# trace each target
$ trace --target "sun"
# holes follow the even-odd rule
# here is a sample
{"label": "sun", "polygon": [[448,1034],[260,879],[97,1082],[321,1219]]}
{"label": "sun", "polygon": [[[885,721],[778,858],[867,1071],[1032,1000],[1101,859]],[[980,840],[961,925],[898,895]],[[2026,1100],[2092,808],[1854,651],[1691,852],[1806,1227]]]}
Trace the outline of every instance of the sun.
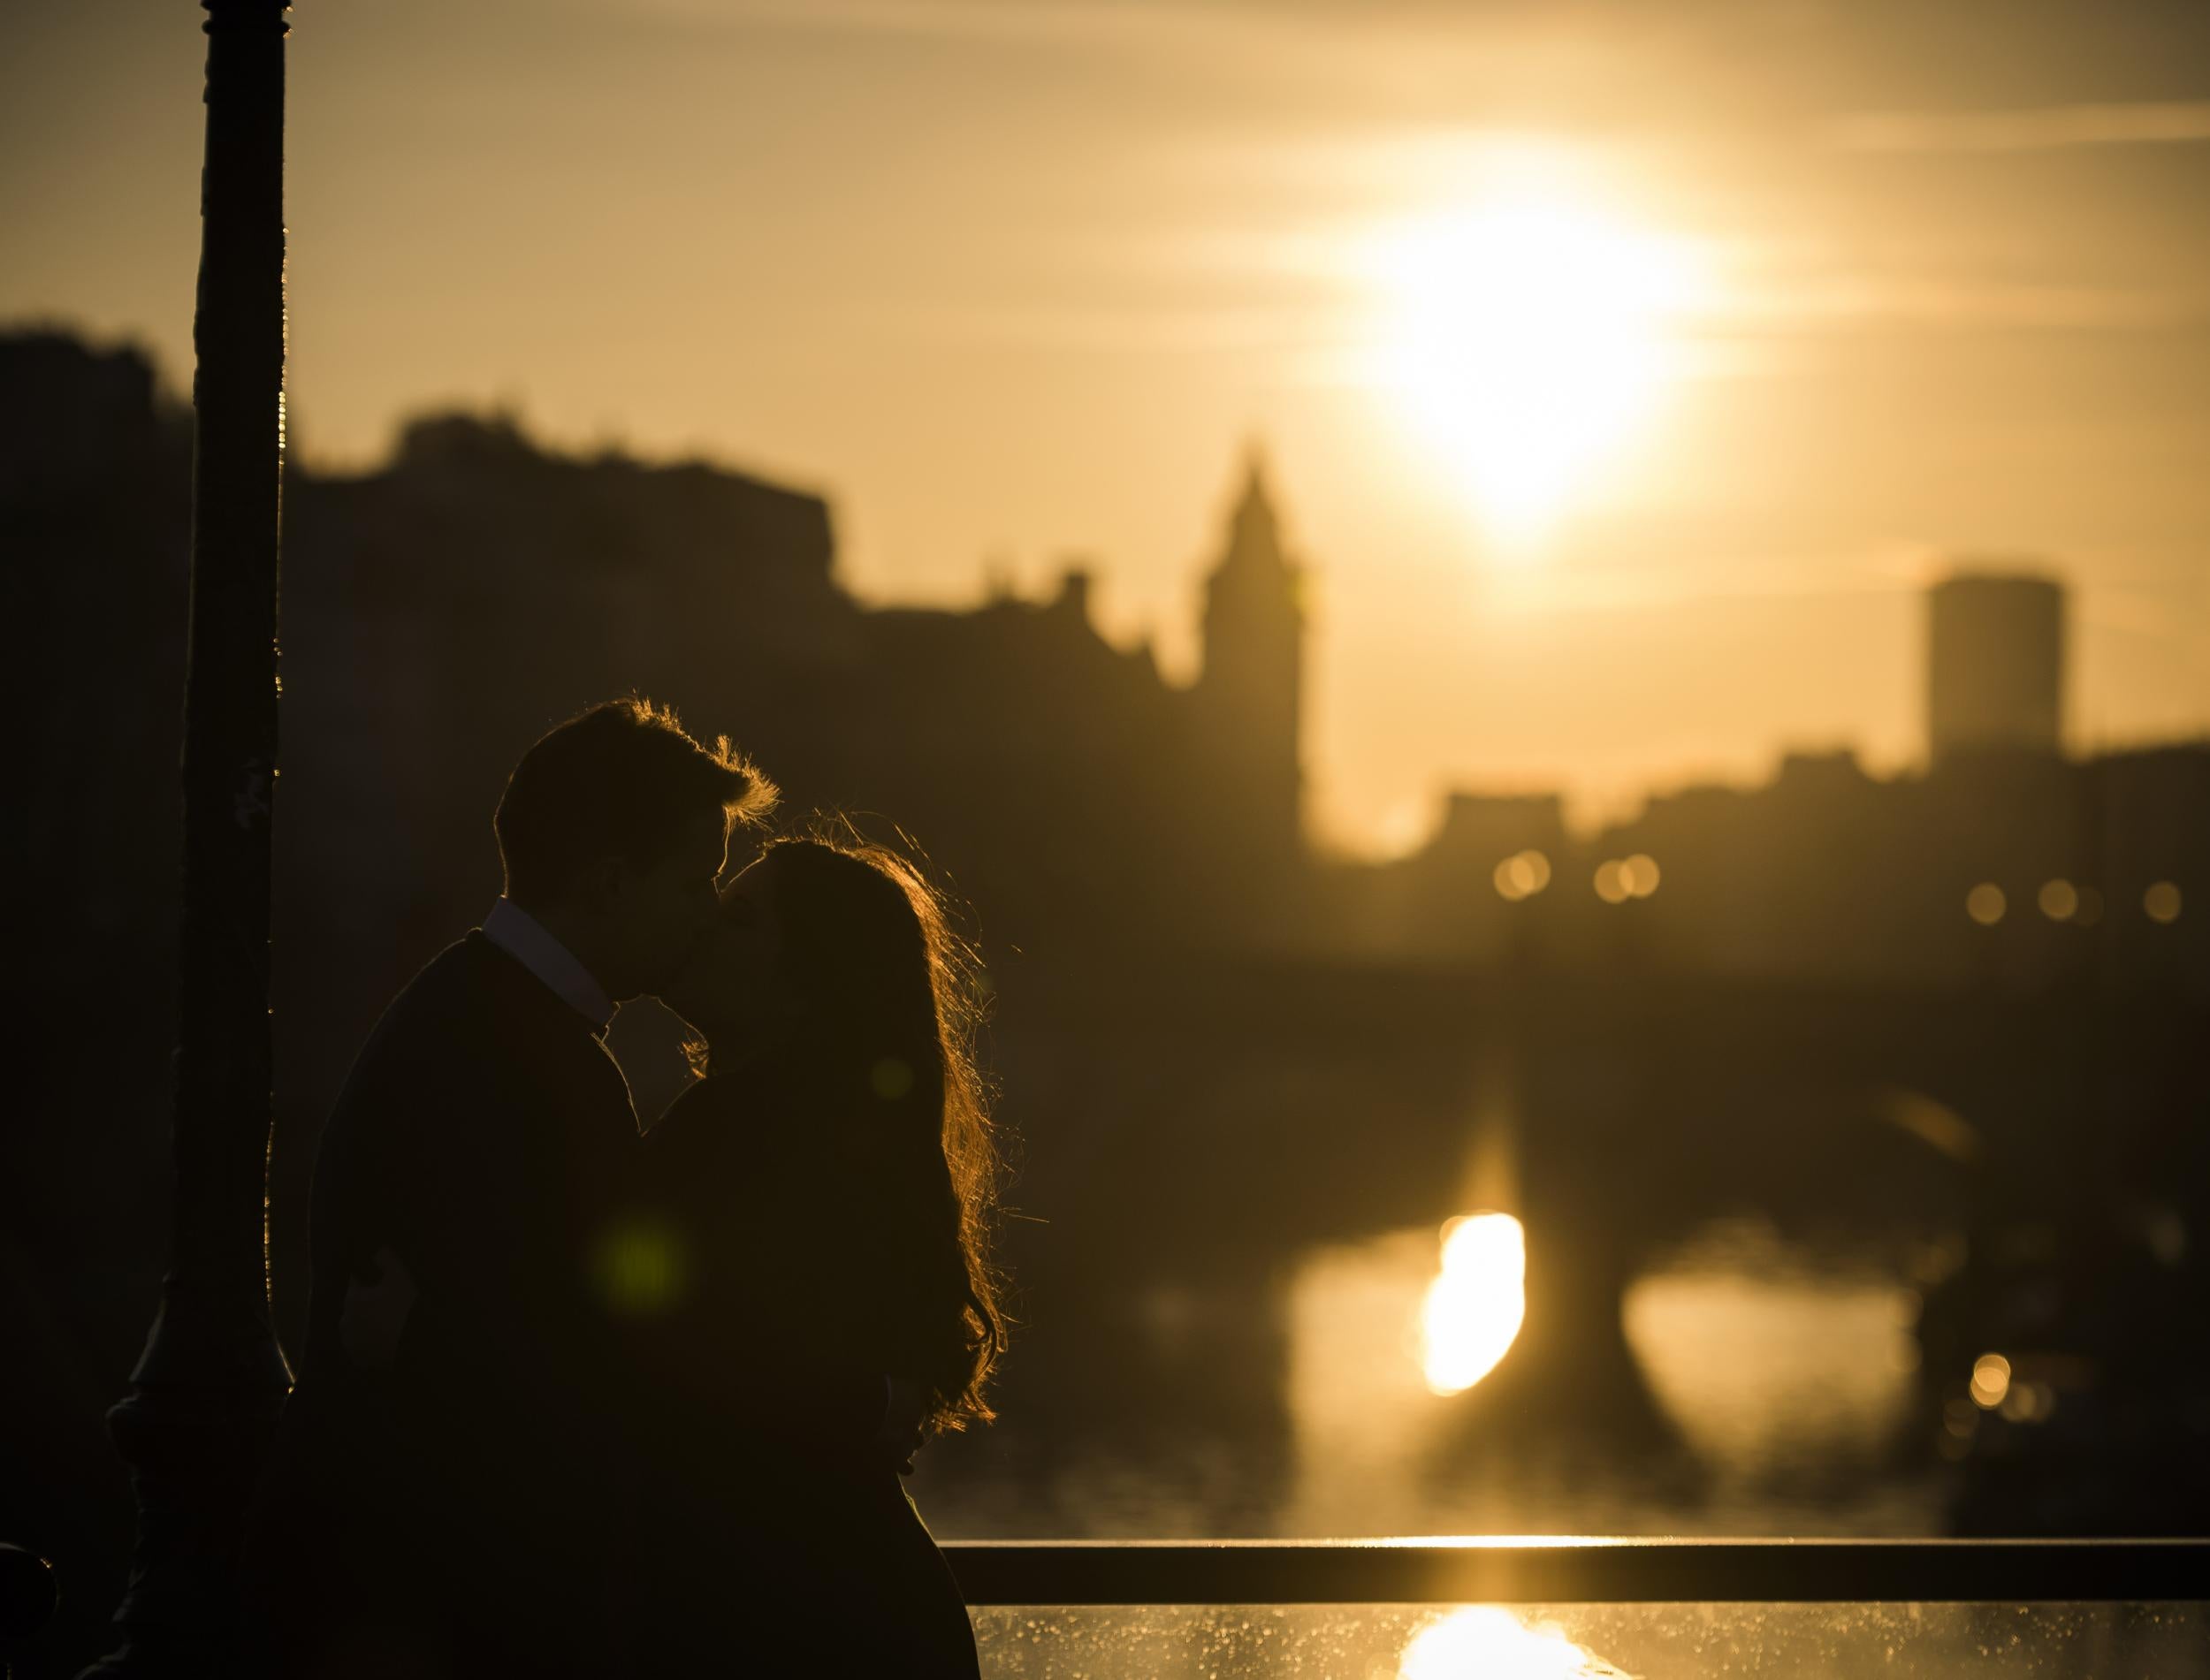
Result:
{"label": "sun", "polygon": [[1465,490],[1499,549],[1510,554],[1531,551],[1604,466],[1650,421],[1681,370],[1681,319],[1698,303],[1703,279],[1691,245],[1637,224],[1599,203],[1554,190],[1506,192],[1381,231],[1368,243],[1366,266],[1379,316],[1374,381]]}

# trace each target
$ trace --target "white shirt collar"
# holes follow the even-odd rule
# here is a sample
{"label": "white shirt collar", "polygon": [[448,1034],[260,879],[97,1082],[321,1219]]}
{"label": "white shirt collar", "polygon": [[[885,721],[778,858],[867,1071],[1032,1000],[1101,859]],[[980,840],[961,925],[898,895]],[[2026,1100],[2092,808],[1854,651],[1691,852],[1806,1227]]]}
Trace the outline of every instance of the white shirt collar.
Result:
{"label": "white shirt collar", "polygon": [[581,962],[536,918],[509,898],[501,896],[483,920],[482,930],[487,940],[510,954],[556,995],[589,1020],[595,1030],[604,1032],[615,1011],[615,1003]]}

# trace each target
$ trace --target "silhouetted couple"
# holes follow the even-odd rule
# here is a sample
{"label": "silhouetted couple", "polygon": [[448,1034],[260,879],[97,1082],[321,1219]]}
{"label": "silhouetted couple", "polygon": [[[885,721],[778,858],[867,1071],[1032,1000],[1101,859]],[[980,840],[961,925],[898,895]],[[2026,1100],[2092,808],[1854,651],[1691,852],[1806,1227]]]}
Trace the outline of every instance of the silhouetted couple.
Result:
{"label": "silhouetted couple", "polygon": [[[286,1675],[761,1674],[975,1675],[977,1657],[960,1593],[899,1480],[927,1435],[988,1417],[983,1389],[1003,1340],[987,1248],[996,1164],[972,1060],[967,968],[926,884],[900,857],[842,837],[777,840],[723,886],[732,830],[758,824],[774,792],[721,742],[709,749],[645,702],[600,704],[540,739],[516,766],[495,818],[507,887],[480,927],[434,959],[393,1001],[364,1047],[327,1126],[315,1172],[309,1335],[248,1546],[248,1577]],[[699,1077],[642,1139],[625,1080],[602,1042],[618,1000],[657,993],[695,1027]]]}

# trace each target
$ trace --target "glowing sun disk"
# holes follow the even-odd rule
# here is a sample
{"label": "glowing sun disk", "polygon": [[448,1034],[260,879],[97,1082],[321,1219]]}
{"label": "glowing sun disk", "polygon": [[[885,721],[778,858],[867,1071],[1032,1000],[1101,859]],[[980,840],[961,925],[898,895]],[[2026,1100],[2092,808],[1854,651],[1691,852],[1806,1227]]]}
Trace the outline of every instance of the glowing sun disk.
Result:
{"label": "glowing sun disk", "polygon": [[1410,421],[1466,485],[1493,532],[1508,544],[1524,544],[1540,535],[1594,468],[1645,423],[1680,369],[1673,326],[1703,289],[1689,247],[1562,197],[1513,197],[1401,227],[1378,240],[1369,255],[1383,315],[1376,381],[1394,393]]}

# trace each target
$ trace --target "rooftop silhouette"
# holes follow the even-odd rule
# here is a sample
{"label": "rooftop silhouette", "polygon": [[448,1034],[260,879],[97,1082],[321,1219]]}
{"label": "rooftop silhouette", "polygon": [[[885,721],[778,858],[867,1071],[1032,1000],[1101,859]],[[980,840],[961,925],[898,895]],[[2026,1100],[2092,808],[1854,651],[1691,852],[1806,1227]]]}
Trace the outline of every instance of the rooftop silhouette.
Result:
{"label": "rooftop silhouette", "polygon": [[[601,694],[637,687],[730,727],[801,802],[879,813],[919,841],[973,900],[1006,945],[1169,945],[1344,958],[1612,966],[1631,920],[1633,961],[1656,969],[1934,987],[2080,975],[2210,988],[2210,916],[2184,914],[2190,892],[2210,897],[2210,744],[2066,758],[2061,751],[2064,592],[2053,577],[1999,575],[1970,560],[1928,592],[1927,770],[1882,780],[1847,754],[1785,755],[1764,787],[1689,787],[1652,795],[1637,818],[1594,835],[1570,832],[1555,797],[1449,790],[1440,825],[1421,851],[1390,864],[1321,855],[1306,839],[1306,561],[1292,552],[1262,450],[1249,446],[1201,587],[1201,668],[1186,688],[1163,679],[1146,648],[1113,645],[1091,619],[1089,562],[1042,600],[1001,593],[970,609],[867,605],[837,581],[833,510],[822,498],[701,462],[663,465],[542,450],[508,417],[442,414],[409,423],[388,467],[352,475],[294,469],[287,492],[287,854],[309,874],[341,870],[366,905],[397,856],[453,860],[384,907],[403,944],[466,916],[487,880],[476,814],[508,743]],[[103,540],[106,576],[173,563],[182,519],[181,435],[143,361],[35,335],[5,341],[10,428],[39,469],[12,482],[7,517],[57,533],[133,508],[134,532]],[[1649,856],[1663,886],[1607,901],[1604,864]],[[150,640],[113,673],[117,694],[146,682],[169,656]],[[1523,852],[1542,859],[1543,888],[1515,893],[1498,873]],[[2075,903],[2061,919],[2027,911],[2053,883]],[[1984,885],[2008,907],[1993,922],[1967,905]],[[467,729],[423,741],[427,718],[468,718]]]}

